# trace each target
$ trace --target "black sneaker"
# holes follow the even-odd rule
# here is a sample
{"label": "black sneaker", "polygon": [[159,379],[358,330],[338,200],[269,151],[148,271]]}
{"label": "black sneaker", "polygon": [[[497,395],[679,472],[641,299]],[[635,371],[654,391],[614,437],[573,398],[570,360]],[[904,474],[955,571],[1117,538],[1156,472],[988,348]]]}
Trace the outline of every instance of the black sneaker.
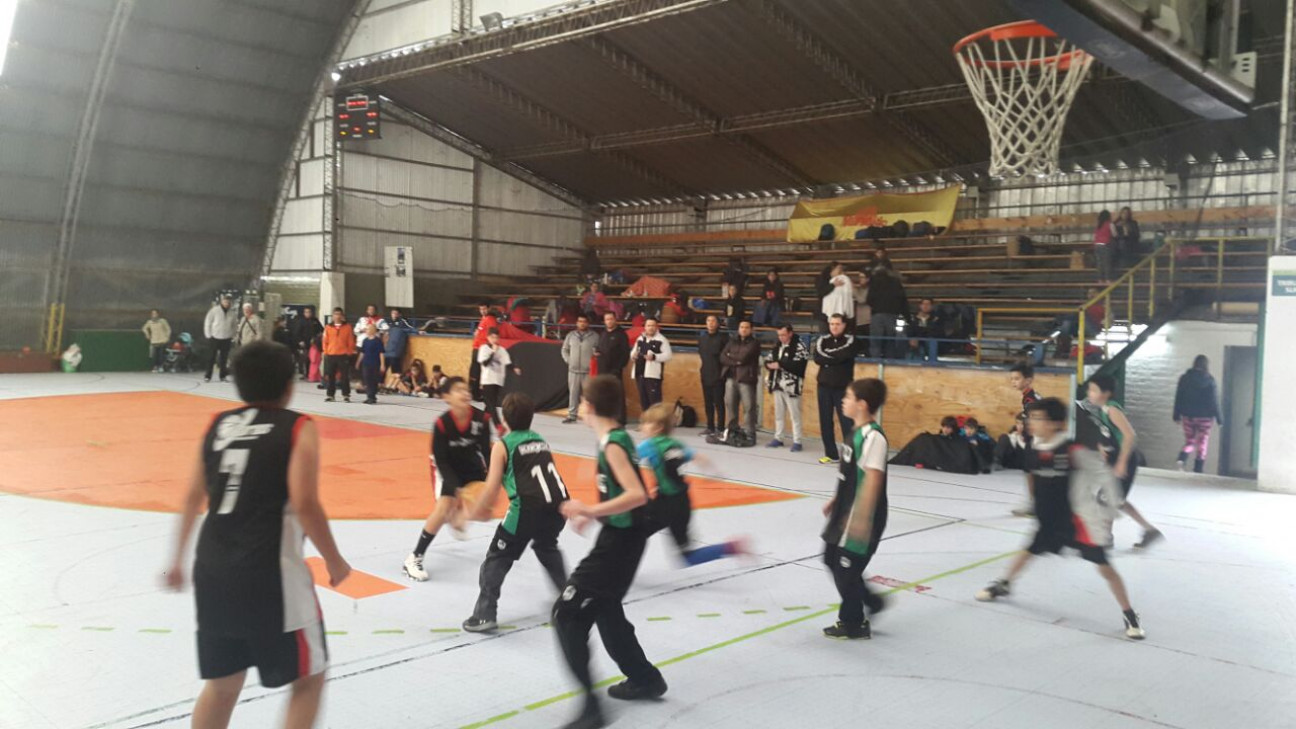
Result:
{"label": "black sneaker", "polygon": [[1125,633],[1126,637],[1135,640],[1143,640],[1145,637],[1145,632],[1141,626],[1138,614],[1131,610],[1124,612]]}
{"label": "black sneaker", "polygon": [[498,628],[496,619],[486,619],[473,616],[463,622],[462,627],[466,632],[475,633],[481,633],[492,632]]}
{"label": "black sneaker", "polygon": [[1007,581],[1000,579],[992,582],[985,588],[976,593],[975,600],[986,602],[1010,595],[1009,585]]}
{"label": "black sneaker", "polygon": [[869,621],[867,619],[860,625],[848,625],[838,621],[833,625],[823,629],[823,633],[826,637],[845,640],[866,639],[871,639],[871,627]]}
{"label": "black sneaker", "polygon": [[658,682],[651,684],[642,684],[627,680],[610,687],[607,694],[612,698],[627,701],[657,699],[666,693],[668,687],[664,679],[658,679]]}
{"label": "black sneaker", "polygon": [[870,615],[875,615],[883,611],[887,605],[881,594],[869,592],[865,596],[864,601]]}
{"label": "black sneaker", "polygon": [[1144,549],[1150,546],[1156,542],[1164,539],[1164,535],[1159,530],[1154,529],[1145,531],[1140,541],[1133,545],[1135,549]]}

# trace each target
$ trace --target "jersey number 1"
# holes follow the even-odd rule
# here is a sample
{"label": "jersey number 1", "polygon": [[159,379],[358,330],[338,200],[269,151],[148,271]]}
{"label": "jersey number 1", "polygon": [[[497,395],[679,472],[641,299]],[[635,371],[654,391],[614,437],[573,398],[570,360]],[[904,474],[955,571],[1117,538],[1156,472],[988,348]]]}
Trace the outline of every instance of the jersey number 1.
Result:
{"label": "jersey number 1", "polygon": [[223,452],[218,472],[228,476],[222,498],[217,514],[227,514],[233,511],[238,499],[243,475],[246,470],[250,451],[245,449],[230,449]]}
{"label": "jersey number 1", "polygon": [[[547,503],[552,503],[552,498],[548,484],[545,478],[542,466],[538,465],[531,468],[531,474],[541,486],[541,490]],[[550,461],[548,468],[556,482],[563,498],[568,498],[568,493],[564,483],[561,477],[556,470],[554,464]]]}

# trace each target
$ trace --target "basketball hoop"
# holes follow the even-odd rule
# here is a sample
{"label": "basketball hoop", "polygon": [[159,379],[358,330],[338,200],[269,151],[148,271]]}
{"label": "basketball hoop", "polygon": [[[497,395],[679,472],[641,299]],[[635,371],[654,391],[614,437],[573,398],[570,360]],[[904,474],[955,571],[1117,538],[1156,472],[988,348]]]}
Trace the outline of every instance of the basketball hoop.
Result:
{"label": "basketball hoop", "polygon": [[1044,176],[1057,172],[1058,158],[1066,117],[1092,62],[1092,57],[1038,22],[1023,21],[993,27],[965,37],[954,46],[953,51],[975,100],[986,119],[991,145],[990,175],[996,177],[1030,174]]}

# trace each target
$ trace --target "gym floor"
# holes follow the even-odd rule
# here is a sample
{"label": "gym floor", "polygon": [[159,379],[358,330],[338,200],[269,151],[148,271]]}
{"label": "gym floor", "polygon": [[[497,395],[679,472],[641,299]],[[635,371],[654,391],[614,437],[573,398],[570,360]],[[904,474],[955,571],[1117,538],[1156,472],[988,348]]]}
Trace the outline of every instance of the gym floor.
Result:
{"label": "gym floor", "polygon": [[[1020,472],[967,477],[895,466],[890,473],[891,516],[885,541],[869,571],[876,589],[890,592],[871,641],[836,642],[818,632],[834,620],[836,594],[820,560],[821,507],[835,485],[835,469],[817,465],[817,440],[803,454],[705,445],[692,429],[679,433],[714,463],[696,470],[694,536],[703,543],[746,534],[756,554],[684,569],[667,536],[654,537],[625,608],[650,658],[661,665],[671,690],[659,703],[608,706],[615,727],[767,727],[806,726],[1131,728],[1291,727],[1296,707],[1296,500],[1223,482],[1150,470],[1141,473],[1131,498],[1168,538],[1143,554],[1129,549],[1139,532],[1129,519],[1117,522],[1113,562],[1124,577],[1149,635],[1141,644],[1124,639],[1120,611],[1092,566],[1075,558],[1037,559],[1002,603],[978,604],[972,593],[1000,574],[1033,525],[1008,514],[1025,493]],[[0,727],[18,729],[186,727],[197,691],[192,595],[165,592],[159,581],[173,541],[179,494],[211,414],[232,406],[233,386],[202,383],[193,375],[39,375],[0,376],[0,544],[8,561],[0,582]],[[549,728],[561,725],[579,707],[546,620],[555,594],[530,554],[518,563],[504,587],[499,634],[479,637],[458,630],[476,598],[476,574],[495,524],[471,524],[465,541],[442,534],[427,555],[430,583],[405,581],[399,568],[432,504],[427,465],[428,427],[445,406],[435,401],[388,396],[377,406],[325,402],[310,384],[298,390],[292,407],[322,417],[324,500],[342,551],[362,575],[335,590],[318,589],[329,637],[331,665],[321,727]],[[590,499],[594,438],[585,428],[542,415],[536,428],[550,440],[569,488]],[[263,690],[252,672],[232,726],[273,727],[282,710],[283,692]],[[561,540],[571,568],[589,550],[593,537],[567,531]],[[593,635],[595,674],[611,683],[617,672]]]}

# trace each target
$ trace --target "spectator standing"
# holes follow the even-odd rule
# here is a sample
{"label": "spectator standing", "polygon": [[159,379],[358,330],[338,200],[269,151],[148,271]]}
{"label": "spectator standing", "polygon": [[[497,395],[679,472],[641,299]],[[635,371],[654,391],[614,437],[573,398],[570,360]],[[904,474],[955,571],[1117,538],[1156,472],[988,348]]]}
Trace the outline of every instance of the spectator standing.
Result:
{"label": "spectator standing", "polygon": [[700,375],[706,413],[706,429],[702,436],[713,436],[718,434],[717,427],[723,429],[726,424],[725,397],[725,381],[723,377],[720,356],[729,340],[729,336],[720,330],[718,317],[710,314],[706,319],[706,329],[699,334],[697,347],[700,361]]}
{"label": "spectator standing", "polygon": [[325,402],[335,402],[335,393],[340,379],[344,402],[350,402],[351,376],[351,365],[355,358],[356,348],[356,340],[353,326],[347,322],[344,311],[340,307],[334,309],[330,324],[324,328],[323,349],[324,358],[323,367],[323,376],[326,382],[326,395]]}
{"label": "spectator standing", "polygon": [[1188,457],[1195,454],[1194,472],[1203,473],[1208,451],[1210,433],[1216,423],[1223,423],[1218,401],[1216,381],[1210,373],[1208,357],[1199,354],[1194,360],[1193,366],[1179,378],[1173,409],[1173,420],[1183,426],[1184,442],[1177,459],[1178,470],[1185,470]]}
{"label": "spectator standing", "polygon": [[301,315],[293,318],[290,327],[291,340],[293,344],[292,348],[296,356],[297,370],[301,378],[307,379],[310,361],[310,347],[316,336],[322,334],[323,328],[315,314],[315,308],[308,306],[303,308]]}
{"label": "spectator standing", "polygon": [[166,319],[162,318],[159,311],[155,309],[150,311],[150,317],[142,327],[142,331],[150,345],[150,357],[153,365],[152,372],[157,373],[162,372],[166,349],[170,342],[171,334],[171,328]]}
{"label": "spectator standing", "polygon": [[397,308],[391,308],[388,320],[388,328],[385,338],[384,355],[386,372],[399,374],[402,370],[403,359],[408,345],[409,336],[415,331],[415,327],[402,315],[402,311]]}
{"label": "spectator standing", "polygon": [[588,379],[592,360],[597,349],[599,335],[589,329],[589,318],[583,313],[576,318],[576,329],[568,333],[564,339],[561,351],[562,357],[568,368],[569,408],[564,424],[575,423],[578,419],[578,408],[585,381]]}
{"label": "spectator standing", "polygon": [[943,333],[943,322],[935,311],[934,302],[931,298],[922,298],[917,312],[910,317],[907,323],[908,347],[910,359],[924,360],[932,362],[938,362],[939,341]]}
{"label": "spectator standing", "polygon": [[[600,333],[595,355],[598,375],[610,375],[616,378],[619,382],[623,381],[623,372],[629,361],[629,342],[626,332],[620,327],[616,316],[609,312],[603,316],[605,327]],[[626,417],[623,401],[620,418],[620,422],[624,424]]]}
{"label": "spectator standing", "polygon": [[292,345],[289,331],[287,325],[287,320],[285,316],[280,316],[275,319],[274,326],[271,337],[274,342],[281,344],[292,351]]}
{"label": "spectator standing", "polygon": [[1115,259],[1121,263],[1123,267],[1128,266],[1137,261],[1140,251],[1140,231],[1138,223],[1134,218],[1130,207],[1126,206],[1121,208],[1113,224],[1113,243],[1115,250]]}
{"label": "spectator standing", "polygon": [[790,324],[782,324],[777,331],[778,341],[772,349],[765,364],[768,391],[774,399],[775,435],[766,447],[774,448],[783,447],[785,436],[785,419],[790,419],[792,426],[792,452],[800,452],[802,448],[802,423],[801,398],[810,351],[796,334]]}
{"label": "spectator standing", "polygon": [[835,314],[829,321],[829,334],[820,337],[815,343],[812,354],[814,360],[819,366],[817,377],[819,421],[825,455],[819,459],[821,464],[839,463],[840,458],[839,449],[834,434],[833,413],[837,415],[841,430],[842,442],[849,442],[852,432],[852,422],[842,411],[842,403],[846,389],[854,379],[854,364],[858,349],[858,339],[848,332],[845,317]]}
{"label": "spectator standing", "polygon": [[721,354],[722,372],[725,378],[725,405],[730,417],[723,441],[731,445],[752,446],[756,441],[756,387],[759,377],[760,344],[752,334],[752,325],[750,321],[743,321],[738,324],[738,336],[727,343]]}
{"label": "spectator standing", "polygon": [[669,341],[660,333],[658,320],[650,317],[644,321],[644,330],[633,346],[631,356],[634,362],[633,375],[637,385],[642,412],[662,401],[662,384],[664,377],[664,364],[672,358],[672,350]]}
{"label": "spectator standing", "polygon": [[729,260],[723,276],[723,282],[728,286],[736,286],[739,295],[742,295],[745,291],[749,270],[746,260],[738,256],[732,256]]}
{"label": "spectator standing", "polygon": [[377,325],[371,321],[367,328],[366,335],[360,345],[357,360],[361,373],[366,395],[365,404],[376,404],[381,373],[386,367],[383,342],[377,331]]}
{"label": "spectator standing", "polygon": [[1094,234],[1094,251],[1099,280],[1101,284],[1109,284],[1114,277],[1115,266],[1113,248],[1114,232],[1111,215],[1108,210],[1103,210],[1099,213]]}
{"label": "spectator standing", "polygon": [[523,370],[513,365],[507,349],[500,345],[499,329],[493,329],[488,332],[487,341],[478,354],[482,369],[482,387],[485,411],[492,421],[502,430],[502,414],[499,409],[502,402],[502,392],[509,368],[517,375],[521,375]]}
{"label": "spectator standing", "polygon": [[902,340],[897,338],[897,324],[899,317],[907,315],[909,311],[908,301],[902,284],[898,276],[887,266],[879,266],[871,277],[867,302],[872,312],[870,326],[870,340],[869,344],[870,356],[881,359],[888,358],[903,358]]}
{"label": "spectator standing", "polygon": [[786,305],[785,285],[780,278],[777,270],[771,270],[767,274],[763,287],[762,299],[757,308],[755,319],[756,325],[772,326],[777,327],[781,322],[782,313]]}
{"label": "spectator standing", "polygon": [[740,290],[735,284],[726,283],[727,295],[724,301],[724,306],[726,321],[726,328],[731,332],[735,331],[745,316],[745,303]]}
{"label": "spectator standing", "polygon": [[378,308],[374,305],[367,305],[365,314],[355,323],[356,339],[357,348],[363,343],[363,340],[369,336],[368,329],[369,324],[374,324],[379,334],[387,331],[388,327],[388,323],[382,319],[378,312]]}
{"label": "spectator standing", "polygon": [[309,363],[306,378],[307,382],[320,383],[322,378],[321,372],[323,357],[323,329],[321,328],[320,334],[316,335],[311,343],[308,355]]}
{"label": "spectator standing", "polygon": [[238,313],[232,309],[232,299],[227,295],[222,295],[218,303],[209,310],[204,321],[204,335],[209,340],[211,348],[210,358],[205,372],[204,381],[211,382],[213,370],[219,361],[220,381],[226,383],[228,374],[228,359],[232,342],[239,324]]}
{"label": "spectator standing", "polygon": [[468,382],[472,399],[479,402],[482,398],[481,385],[481,367],[478,357],[478,349],[486,343],[489,330],[499,327],[499,319],[492,310],[490,302],[483,302],[478,305],[478,310],[480,319],[474,332]]}
{"label": "spectator standing", "polygon": [[828,332],[828,317],[823,314],[824,300],[833,290],[834,286],[830,283],[835,262],[827,265],[816,277],[814,281],[814,293],[818,304],[815,308],[814,317],[818,323],[818,331],[822,334]]}
{"label": "spectator standing", "polygon": [[829,275],[828,284],[832,287],[822,299],[822,314],[829,319],[835,315],[840,315],[844,318],[849,319],[854,316],[854,286],[849,276],[845,274],[843,265],[834,261]]}
{"label": "spectator standing", "polygon": [[235,339],[235,346],[240,347],[263,338],[262,333],[264,322],[257,316],[254,305],[246,302],[242,307],[242,316],[237,327]]}
{"label": "spectator standing", "polygon": [[860,273],[855,292],[855,312],[854,319],[855,327],[852,333],[858,337],[861,347],[860,354],[866,354],[863,349],[867,344],[866,335],[870,328],[872,311],[867,302],[870,288],[871,270],[865,270]]}

